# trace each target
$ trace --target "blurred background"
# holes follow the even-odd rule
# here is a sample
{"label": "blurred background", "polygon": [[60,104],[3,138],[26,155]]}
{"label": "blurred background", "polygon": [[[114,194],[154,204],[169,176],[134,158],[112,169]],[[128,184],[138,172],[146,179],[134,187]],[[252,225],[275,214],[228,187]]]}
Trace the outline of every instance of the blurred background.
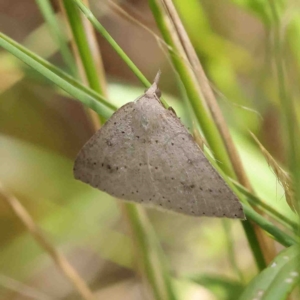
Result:
{"label": "blurred background", "polygon": [[[105,194],[73,179],[72,168],[76,154],[93,133],[93,128],[82,106],[39,74],[5,51],[0,49],[0,182],[20,200],[50,240],[66,257],[101,299],[149,299],[135,270],[135,258],[131,239],[124,218],[116,200]],[[283,190],[248,131],[253,132],[270,153],[284,166],[286,162],[280,119],[279,102],[272,60],[273,51],[269,9],[258,1],[234,0],[174,0],[187,31],[210,80],[239,151],[248,176],[257,194],[272,206],[277,208],[291,219],[296,219],[285,200]],[[163,249],[178,294],[183,299],[236,299],[243,287],[258,272],[240,222],[210,218],[195,218],[146,209],[152,225]],[[0,299],[79,299],[73,288],[4,202],[0,200]],[[89,1],[95,15],[147,78],[152,81],[159,68],[162,72],[160,88],[167,102],[172,105],[187,127],[193,128],[193,118],[175,72],[169,60],[166,47],[149,32],[120,14],[107,1]],[[7,35],[62,69],[67,69],[36,2],[31,0],[0,1],[0,30]],[[145,90],[135,76],[101,36],[97,35],[108,85],[109,99],[118,107],[139,97]],[[300,54],[300,9],[298,1],[282,1],[283,28],[281,33],[285,40],[284,53],[287,60],[287,73],[290,92],[296,100],[299,96]],[[117,2],[127,13],[158,35],[160,35],[146,0],[127,0]],[[60,12],[58,1],[52,1],[55,11]],[[62,23],[61,12],[58,16]]]}

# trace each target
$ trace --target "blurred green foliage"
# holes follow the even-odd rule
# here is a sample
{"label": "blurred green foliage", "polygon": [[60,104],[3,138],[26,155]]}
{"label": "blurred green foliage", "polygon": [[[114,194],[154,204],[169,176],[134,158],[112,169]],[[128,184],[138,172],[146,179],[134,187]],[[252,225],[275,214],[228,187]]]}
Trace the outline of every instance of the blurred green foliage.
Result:
{"label": "blurred green foliage", "polygon": [[[141,291],[147,293],[135,276],[140,257],[136,255],[126,219],[116,200],[73,179],[72,166],[77,152],[93,132],[90,120],[85,110],[69,96],[6,51],[0,51],[0,180],[25,206],[56,247],[62,251],[95,291],[112,299],[139,299]],[[285,200],[283,188],[249,133],[253,132],[283,168],[288,169],[284,132],[281,117],[282,112],[274,68],[273,25],[269,1],[219,1],[175,0],[178,12],[215,91],[254,191],[261,199],[296,223],[298,219]],[[274,297],[261,299],[287,299],[288,288],[284,294],[274,293],[278,287],[272,280],[272,265],[261,273],[257,271],[245,234],[239,222],[230,220],[230,232],[224,231],[222,220],[202,218],[196,219],[145,208],[156,237],[162,247],[168,273],[178,299],[216,299],[233,300],[243,295],[241,299],[253,299],[255,289],[265,289]],[[0,273],[44,293],[52,299],[77,299],[73,288],[53,266],[52,262],[8,208],[0,201]],[[187,95],[180,94],[164,47],[139,27],[113,14],[107,4],[91,1],[94,13],[114,37],[121,47],[150,79],[160,67],[163,72],[161,89],[166,100],[175,110],[187,127],[193,128],[195,124],[191,109],[184,100]],[[11,12],[22,6],[21,1],[3,6],[1,31],[38,55],[70,74],[70,64],[61,57],[61,47],[52,36],[42,14],[38,15],[36,24],[26,27],[37,6],[33,1],[24,11],[25,18]],[[300,40],[300,3],[289,1],[276,1],[276,8],[281,20],[283,58],[286,62],[286,73],[291,99],[298,99],[300,91],[298,85],[300,62],[299,50]],[[126,67],[102,38],[98,37],[108,81],[108,97],[117,108],[137,98],[144,90],[133,78]],[[26,299],[24,288],[12,286],[0,276],[0,299]],[[155,28],[149,7],[139,1],[123,6],[130,11],[141,11],[135,17],[148,24],[151,29]],[[282,265],[275,277],[283,282],[290,272],[298,272],[284,261],[285,254],[279,254],[277,259]],[[60,13],[56,15],[59,28],[66,26]],[[290,299],[299,299],[297,287]],[[299,103],[294,101],[295,110],[299,117]],[[83,96],[95,96],[81,88]],[[297,257],[295,246],[287,250]],[[12,28],[17,31],[24,26],[19,37]],[[298,234],[281,227],[285,233]],[[277,252],[284,248],[276,243]],[[134,280],[135,288],[127,281]],[[294,276],[293,287],[299,276]],[[234,264],[242,274],[241,279]],[[65,44],[71,39],[67,35]],[[121,289],[118,283],[125,283]],[[140,292],[131,294],[136,289]]]}

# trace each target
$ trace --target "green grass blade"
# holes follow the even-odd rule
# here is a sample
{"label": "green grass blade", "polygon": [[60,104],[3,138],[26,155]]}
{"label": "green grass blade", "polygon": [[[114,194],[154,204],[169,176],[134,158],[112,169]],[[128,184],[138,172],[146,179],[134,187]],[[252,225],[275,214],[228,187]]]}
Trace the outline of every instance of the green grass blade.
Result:
{"label": "green grass blade", "polygon": [[78,51],[84,70],[90,88],[102,95],[105,95],[105,92],[100,83],[99,77],[99,73],[97,69],[97,64],[95,64],[89,43],[85,32],[80,14],[80,12],[77,7],[72,0],[64,0],[63,3],[73,35]]}
{"label": "green grass blade", "polygon": [[56,41],[63,59],[70,70],[72,75],[75,76],[77,73],[75,66],[75,62],[73,58],[72,54],[68,46],[67,41],[62,30],[63,29],[59,27],[59,24],[51,5],[51,3],[47,0],[36,0],[36,2],[49,28],[51,34]]}
{"label": "green grass blade", "polygon": [[[260,248],[259,243],[253,224],[251,224],[248,219],[247,222],[242,222],[242,225],[246,236],[248,241],[249,246],[251,250],[257,267],[259,271],[262,271],[266,266],[266,262],[263,254]],[[249,218],[247,214],[247,212],[244,208],[244,212],[247,218]]]}
{"label": "green grass blade", "polygon": [[210,275],[212,274],[199,274],[201,275],[197,275],[189,276],[187,279],[196,283],[200,285],[201,286],[205,287],[209,290],[215,295],[216,299],[229,300],[238,299],[238,298],[242,293],[244,289],[244,286],[239,282],[216,274]]}
{"label": "green grass blade", "polygon": [[101,116],[106,119],[110,117],[116,108],[104,98],[99,95],[95,92],[84,86],[73,78],[49,63],[43,59],[9,38],[2,33],[0,33],[0,45],[9,52],[37,71],[57,85],[68,93],[83,104],[93,110]]}
{"label": "green grass blade", "polygon": [[300,259],[299,255],[298,257],[288,262],[281,270],[267,290],[263,297],[263,300],[286,300],[291,291],[296,287],[296,285],[300,283],[299,276],[298,268],[297,267],[299,263],[299,257]]}
{"label": "green grass blade", "polygon": [[299,281],[298,264],[300,258],[298,250],[299,245],[293,246],[281,252],[265,270],[255,277],[246,289],[239,299],[240,300],[252,300],[256,299],[263,300],[284,300],[291,291]]}
{"label": "green grass blade", "polygon": [[244,187],[234,180],[233,182],[239,191],[246,196],[249,203],[255,206],[257,206],[270,216],[274,218],[285,226],[292,229],[295,233],[298,229],[298,224],[294,222],[272,207],[263,201],[257,196],[252,193]]}
{"label": "green grass blade", "polygon": [[288,247],[293,245],[297,242],[294,239],[282,231],[273,224],[256,212],[250,207],[247,205],[243,204],[243,207],[246,217],[251,220],[257,224],[263,229],[271,235],[277,241],[281,244]]}

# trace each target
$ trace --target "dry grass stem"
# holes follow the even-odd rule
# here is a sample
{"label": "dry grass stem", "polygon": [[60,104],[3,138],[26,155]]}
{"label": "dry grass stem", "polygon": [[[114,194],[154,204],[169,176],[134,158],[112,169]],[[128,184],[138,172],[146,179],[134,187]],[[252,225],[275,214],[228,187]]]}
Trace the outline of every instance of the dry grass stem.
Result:
{"label": "dry grass stem", "polygon": [[0,195],[27,229],[37,242],[45,251],[52,259],[58,268],[62,273],[72,284],[77,292],[81,295],[83,299],[88,300],[96,300],[92,292],[84,281],[77,272],[67,260],[46,238],[40,229],[35,223],[31,216],[15,196],[8,192],[0,182]]}
{"label": "dry grass stem", "polygon": [[272,169],[276,176],[278,180],[281,184],[285,192],[286,200],[290,207],[295,211],[296,211],[295,203],[294,198],[294,191],[291,178],[290,177],[289,173],[284,170],[279,166],[277,162],[272,156],[265,148],[260,142],[256,136],[251,132],[250,133],[251,135],[259,147],[268,164]]}
{"label": "dry grass stem", "polygon": [[240,183],[249,189],[251,189],[250,183],[247,177],[245,172],[239,155],[231,137],[229,130],[226,123],[210,85],[198,57],[186,32],[175,8],[173,4],[172,0],[163,0],[166,7],[173,22],[182,45],[184,49],[191,66],[192,66],[194,72],[200,87],[203,94],[204,99],[213,117],[216,124],[221,135],[237,177]]}

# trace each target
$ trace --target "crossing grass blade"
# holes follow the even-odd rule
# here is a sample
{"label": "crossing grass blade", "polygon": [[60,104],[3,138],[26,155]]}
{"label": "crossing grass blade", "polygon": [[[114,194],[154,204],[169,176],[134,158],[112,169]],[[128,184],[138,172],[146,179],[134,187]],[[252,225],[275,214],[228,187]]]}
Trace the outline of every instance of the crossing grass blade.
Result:
{"label": "crossing grass blade", "polygon": [[96,112],[105,119],[109,118],[116,109],[116,107],[110,103],[103,97],[98,94],[87,87],[83,86],[81,83],[58,68],[51,64],[32,52],[25,48],[2,33],[0,33],[0,46],[2,47],[15,56],[50,80],[68,93],[83,104]]}

